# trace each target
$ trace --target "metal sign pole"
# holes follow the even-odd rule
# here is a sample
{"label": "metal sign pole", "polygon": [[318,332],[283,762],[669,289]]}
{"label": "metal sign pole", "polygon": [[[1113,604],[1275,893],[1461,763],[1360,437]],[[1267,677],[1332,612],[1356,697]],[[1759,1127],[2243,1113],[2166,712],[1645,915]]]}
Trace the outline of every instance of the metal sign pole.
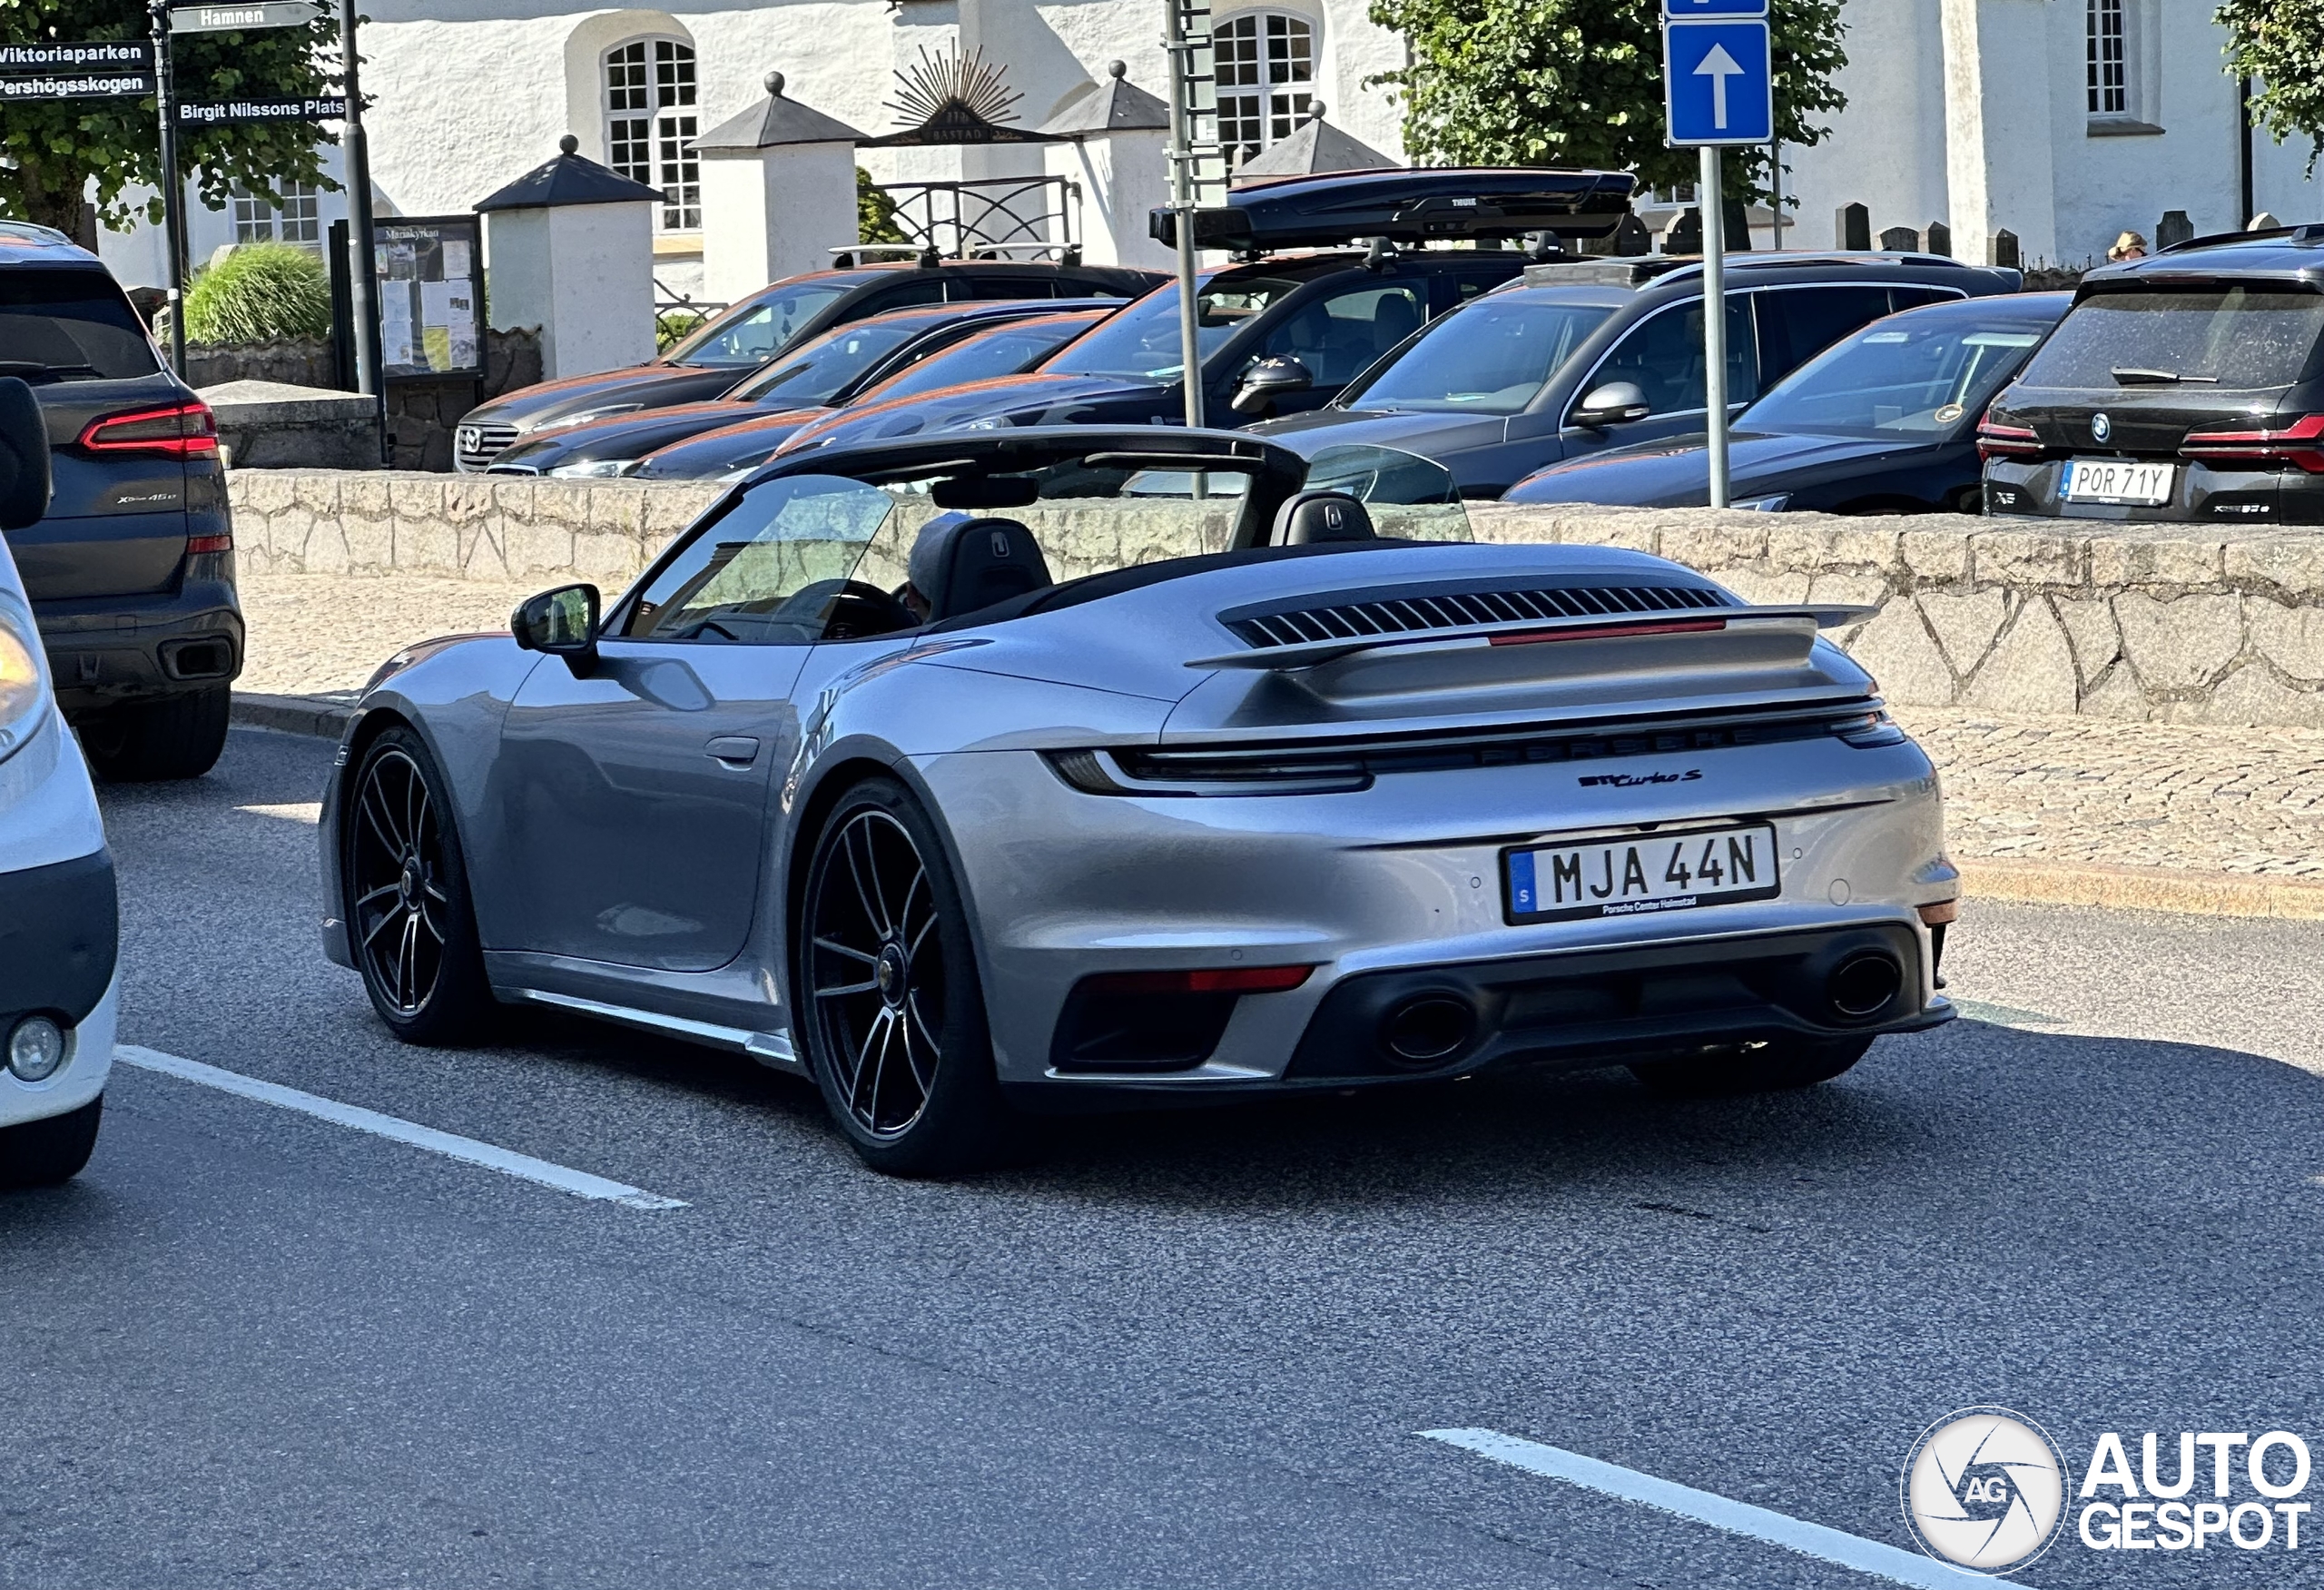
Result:
{"label": "metal sign pole", "polygon": [[359,75],[358,22],[355,0],[340,0],[340,18],[343,60],[342,90],[346,102],[343,140],[345,149],[350,223],[350,281],[355,345],[352,363],[359,392],[374,398],[384,459],[388,431],[383,384],[379,376],[379,321],[373,231],[374,223],[371,184]]}
{"label": "metal sign pole", "polygon": [[164,207],[164,230],[167,252],[166,291],[171,316],[170,357],[174,373],[184,380],[187,368],[184,299],[186,243],[182,183],[178,155],[172,58],[169,44],[169,15],[166,0],[150,0],[149,12],[159,124],[160,186]]}
{"label": "metal sign pole", "polygon": [[1724,217],[1721,183],[1722,151],[1717,146],[1701,147],[1699,187],[1703,255],[1705,369],[1709,507],[1722,509],[1729,505],[1728,431],[1724,289]]}
{"label": "metal sign pole", "polygon": [[1189,428],[1202,428],[1206,418],[1201,364],[1194,218],[1196,204],[1191,121],[1195,48],[1187,33],[1181,0],[1164,0],[1166,17],[1166,46],[1170,58],[1172,80],[1168,115],[1168,159],[1177,252],[1185,421]]}

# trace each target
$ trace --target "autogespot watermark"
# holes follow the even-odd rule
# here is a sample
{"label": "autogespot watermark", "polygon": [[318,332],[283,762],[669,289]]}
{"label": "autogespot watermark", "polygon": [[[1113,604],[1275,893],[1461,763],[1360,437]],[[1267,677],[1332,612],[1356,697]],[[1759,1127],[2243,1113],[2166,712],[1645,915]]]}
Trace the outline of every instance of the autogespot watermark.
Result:
{"label": "autogespot watermark", "polygon": [[2062,1449],[2034,1420],[2008,1408],[1978,1406],[1955,1411],[1924,1430],[1905,1461],[1900,1486],[1905,1519],[1916,1543],[1932,1556],[1973,1573],[1998,1575],[2032,1563],[2064,1535],[2093,1551],[2238,1549],[2246,1552],[2301,1549],[2303,1523],[2313,1506],[2301,1498],[2311,1478],[2310,1448],[2301,1437],[2289,1430],[2249,1431],[2100,1432],[2077,1489]]}

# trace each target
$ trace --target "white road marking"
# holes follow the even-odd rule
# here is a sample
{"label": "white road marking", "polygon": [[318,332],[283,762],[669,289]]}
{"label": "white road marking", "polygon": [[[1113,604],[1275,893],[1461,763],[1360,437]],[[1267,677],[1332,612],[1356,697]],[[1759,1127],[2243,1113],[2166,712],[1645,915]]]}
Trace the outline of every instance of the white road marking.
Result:
{"label": "white road marking", "polygon": [[243,813],[297,822],[309,825],[319,825],[320,811],[320,801],[281,804],[257,804],[240,805],[233,809]]}
{"label": "white road marking", "polygon": [[1935,1559],[1535,1442],[1482,1428],[1424,1430],[1421,1435],[1547,1477],[1652,1508],[1921,1590],[1969,1590],[1975,1585],[2011,1587],[2015,1583],[1954,1568]]}
{"label": "white road marking", "polygon": [[2067,1025],[2063,1019],[2016,1007],[1956,997],[1948,996],[1962,1016],[1991,1024],[2033,1030]]}
{"label": "white road marking", "polygon": [[585,1199],[615,1202],[633,1209],[655,1210],[689,1207],[686,1202],[483,1142],[169,1053],[134,1045],[115,1045],[116,1062],[165,1074],[428,1151]]}

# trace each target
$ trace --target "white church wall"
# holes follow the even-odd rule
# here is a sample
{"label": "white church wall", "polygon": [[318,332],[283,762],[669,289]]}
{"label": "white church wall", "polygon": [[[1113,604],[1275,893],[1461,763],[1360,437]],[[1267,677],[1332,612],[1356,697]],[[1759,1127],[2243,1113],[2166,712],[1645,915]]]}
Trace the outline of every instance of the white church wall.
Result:
{"label": "white church wall", "polygon": [[1945,133],[1945,82],[1938,11],[1932,0],[1850,0],[1843,11],[1848,62],[1837,80],[1849,104],[1829,121],[1832,133],[1817,145],[1786,145],[1786,193],[1799,195],[1787,247],[1820,249],[1834,246],[1834,212],[1840,205],[1861,202],[1871,208],[1873,231],[1901,224],[1919,228],[1947,216],[1949,204]]}

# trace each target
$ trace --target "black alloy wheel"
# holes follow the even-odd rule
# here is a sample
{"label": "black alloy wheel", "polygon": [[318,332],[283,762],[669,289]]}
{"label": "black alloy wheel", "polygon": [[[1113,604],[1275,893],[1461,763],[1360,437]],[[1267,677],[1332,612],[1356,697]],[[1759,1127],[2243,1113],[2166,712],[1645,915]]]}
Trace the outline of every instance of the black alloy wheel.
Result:
{"label": "black alloy wheel", "polygon": [[1000,1097],[964,909],[932,827],[907,789],[891,779],[871,779],[849,791],[820,833],[807,880],[794,1009],[829,1110],[860,1156],[875,1169],[896,1175],[933,1175],[965,1170],[989,1160],[1001,1145],[1008,1113]]}
{"label": "black alloy wheel", "polygon": [[454,1043],[468,1036],[492,1002],[486,983],[457,839],[432,760],[415,733],[401,727],[389,729],[368,748],[352,780],[341,824],[346,915],[351,946],[374,1008],[399,1039],[419,1044]]}

